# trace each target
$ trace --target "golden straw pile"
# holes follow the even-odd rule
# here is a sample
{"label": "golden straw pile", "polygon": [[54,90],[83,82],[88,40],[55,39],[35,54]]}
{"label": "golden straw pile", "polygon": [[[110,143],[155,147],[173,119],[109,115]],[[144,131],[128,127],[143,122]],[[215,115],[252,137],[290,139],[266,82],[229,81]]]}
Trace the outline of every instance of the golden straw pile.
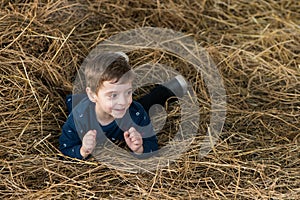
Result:
{"label": "golden straw pile", "polygon": [[[239,1],[203,0],[194,1],[190,0],[178,1],[131,0],[75,1],[60,0],[56,1],[11,1],[3,0],[0,6],[0,115],[1,119],[0,138],[0,199],[194,199],[300,199],[300,2],[296,0]],[[218,142],[206,156],[198,158],[201,137],[206,134],[210,111],[210,97],[202,77],[186,63],[182,62],[165,52],[152,49],[147,49],[128,53],[133,67],[149,61],[156,63],[161,61],[168,64],[184,75],[193,86],[199,105],[199,133],[187,151],[164,167],[152,171],[136,173],[117,169],[94,159],[83,161],[62,158],[58,148],[58,140],[62,126],[68,114],[66,109],[65,100],[66,95],[72,93],[72,86],[76,73],[88,53],[100,43],[114,34],[139,27],[155,27],[168,28],[192,36],[210,55],[216,64],[224,81],[227,98],[227,113],[225,123]],[[174,109],[170,113],[169,124],[159,136],[161,145],[167,144],[179,122]]]}

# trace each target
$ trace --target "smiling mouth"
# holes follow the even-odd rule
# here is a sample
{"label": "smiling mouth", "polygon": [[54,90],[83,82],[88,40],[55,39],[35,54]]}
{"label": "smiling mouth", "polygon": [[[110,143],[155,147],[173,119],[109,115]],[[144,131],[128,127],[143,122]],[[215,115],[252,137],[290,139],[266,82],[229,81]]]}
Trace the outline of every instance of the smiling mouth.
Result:
{"label": "smiling mouth", "polygon": [[123,112],[127,109],[124,108],[122,109],[114,109],[115,111],[119,112]]}

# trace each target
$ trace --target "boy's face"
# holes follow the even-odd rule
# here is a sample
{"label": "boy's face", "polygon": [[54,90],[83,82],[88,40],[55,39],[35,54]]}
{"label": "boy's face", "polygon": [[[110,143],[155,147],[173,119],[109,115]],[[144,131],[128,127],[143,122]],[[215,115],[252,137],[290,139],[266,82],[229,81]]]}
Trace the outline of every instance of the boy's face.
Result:
{"label": "boy's face", "polygon": [[113,83],[109,81],[104,81],[101,87],[96,94],[94,101],[96,105],[96,109],[97,117],[103,118],[106,119],[110,117],[113,117],[114,119],[118,118],[122,118],[125,114],[127,110],[132,102],[132,83],[133,82],[129,81],[125,83]]}

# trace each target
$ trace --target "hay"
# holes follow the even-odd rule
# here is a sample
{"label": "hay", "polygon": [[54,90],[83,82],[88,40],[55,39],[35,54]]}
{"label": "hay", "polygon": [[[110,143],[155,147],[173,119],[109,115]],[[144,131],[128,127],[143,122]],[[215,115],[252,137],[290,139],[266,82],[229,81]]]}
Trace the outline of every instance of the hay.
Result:
{"label": "hay", "polygon": [[[1,118],[0,143],[0,195],[1,199],[92,199],[105,198],[130,199],[300,199],[300,156],[299,152],[300,132],[300,50],[300,3],[295,0],[271,1],[153,1],[68,1],[17,1],[13,3],[2,1],[0,13],[0,30],[1,34],[0,65],[1,96],[0,113]],[[208,51],[220,70],[227,91],[227,117],[219,142],[207,156],[198,158],[202,133],[206,131],[209,120],[210,98],[202,78],[185,63],[181,62],[164,52],[150,50],[131,52],[130,56],[133,67],[147,61],[162,61],[171,64],[191,82],[200,104],[200,121],[199,134],[192,144],[190,149],[165,167],[147,173],[131,173],[116,169],[92,159],[87,161],[63,160],[59,159],[58,142],[61,127],[67,115],[64,101],[65,95],[71,92],[75,73],[90,50],[106,38],[121,31],[143,26],[164,27],[190,34]],[[173,131],[170,127],[161,136],[162,145],[172,137],[168,131]]]}

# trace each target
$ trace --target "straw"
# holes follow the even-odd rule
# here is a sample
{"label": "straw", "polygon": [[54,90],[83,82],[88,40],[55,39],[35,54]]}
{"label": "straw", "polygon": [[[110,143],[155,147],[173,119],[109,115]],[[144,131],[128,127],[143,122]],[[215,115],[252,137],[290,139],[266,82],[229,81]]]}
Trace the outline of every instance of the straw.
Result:
{"label": "straw", "polygon": [[[300,26],[300,3],[296,0],[270,1],[155,1],[151,0],[127,1],[70,1],[61,0],[57,1],[17,1],[13,3],[3,0],[0,7],[0,120],[0,199],[201,199],[300,199],[300,122]],[[126,30],[148,26],[167,28],[192,36],[209,54],[219,70],[225,86],[227,101],[227,113],[224,126],[216,144],[208,154],[199,159],[199,153],[203,139],[207,132],[210,121],[211,97],[202,75],[183,59],[169,52],[155,49],[142,49],[128,52],[130,63],[134,68],[146,63],[160,63],[170,66],[188,80],[196,97],[189,102],[197,102],[200,108],[192,114],[199,116],[198,134],[193,137],[188,146],[178,157],[172,157],[162,166],[149,170],[140,165],[141,171],[136,172],[136,166],[124,163],[123,168],[117,169],[110,162],[100,162],[95,157],[85,161],[65,158],[58,150],[58,139],[61,133],[61,128],[68,115],[64,101],[67,94],[72,93],[72,86],[77,71],[90,51],[107,38]],[[180,127],[181,108],[178,104],[166,105],[169,114],[164,129],[158,134],[159,146],[180,145],[182,141],[172,141]],[[174,74],[166,69],[165,76],[171,78]],[[157,116],[155,120],[162,120],[162,116]]]}

